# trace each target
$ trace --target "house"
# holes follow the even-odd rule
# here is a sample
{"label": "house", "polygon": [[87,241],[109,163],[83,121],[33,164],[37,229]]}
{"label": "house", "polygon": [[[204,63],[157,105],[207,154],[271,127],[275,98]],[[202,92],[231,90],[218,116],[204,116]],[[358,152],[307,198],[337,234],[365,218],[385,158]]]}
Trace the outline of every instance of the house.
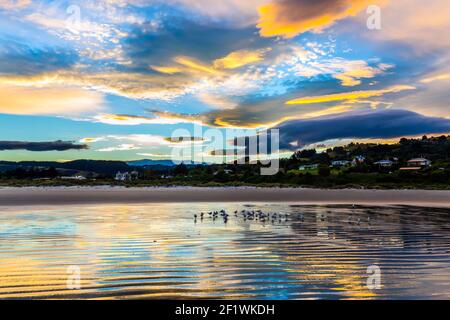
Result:
{"label": "house", "polygon": [[393,161],[389,160],[381,160],[379,161],[374,163],[374,164],[379,166],[382,167],[391,167],[394,163]]}
{"label": "house", "polygon": [[363,156],[357,156],[353,159],[352,164],[354,166],[359,165],[364,163],[365,161],[365,157]]}
{"label": "house", "polygon": [[123,172],[123,173],[119,171],[120,172],[117,172],[115,176],[115,180],[120,181],[125,181],[129,180],[129,173],[127,172]]}
{"label": "house", "polygon": [[334,160],[336,161],[332,161],[331,166],[333,167],[337,167],[346,166],[350,164],[350,161],[346,160]]}
{"label": "house", "polygon": [[422,167],[403,167],[398,170],[402,171],[417,171],[422,169]]}
{"label": "house", "polygon": [[136,180],[138,177],[139,173],[136,171],[132,171],[131,173],[127,172],[123,172],[123,173],[119,171],[120,172],[117,172],[115,176],[115,180],[120,181],[129,181]]}
{"label": "house", "polygon": [[427,159],[423,158],[417,158],[407,161],[408,168],[409,167],[427,167],[431,165],[431,161]]}
{"label": "house", "polygon": [[87,178],[81,175],[76,175],[74,176],[62,176],[61,179],[64,180],[86,180]]}
{"label": "house", "polygon": [[319,165],[317,164],[305,164],[307,165],[303,165],[299,167],[299,170],[302,171],[314,169],[317,169]]}

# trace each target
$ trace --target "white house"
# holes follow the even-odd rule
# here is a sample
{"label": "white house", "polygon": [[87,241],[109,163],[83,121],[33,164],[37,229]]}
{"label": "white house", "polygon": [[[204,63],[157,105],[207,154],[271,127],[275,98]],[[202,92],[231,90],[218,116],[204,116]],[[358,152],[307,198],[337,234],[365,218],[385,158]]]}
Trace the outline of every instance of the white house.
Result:
{"label": "white house", "polygon": [[115,180],[120,181],[129,181],[134,180],[138,178],[138,172],[136,171],[132,171],[131,173],[127,172],[123,172],[123,173],[119,171],[120,172],[117,172],[115,176]]}
{"label": "white house", "polygon": [[122,172],[118,171],[120,172],[117,172],[115,176],[115,180],[120,181],[127,181],[129,178],[129,173],[127,172],[122,173]]}
{"label": "white house", "polygon": [[66,180],[86,180],[87,178],[83,176],[79,175],[76,175],[72,176],[62,176],[61,179]]}
{"label": "white house", "polygon": [[306,164],[308,165],[303,165],[298,168],[300,169],[298,170],[303,171],[311,169],[317,169],[319,165],[317,164]]}
{"label": "white house", "polygon": [[346,160],[336,160],[331,162],[332,166],[333,167],[337,167],[346,166],[350,164],[350,161]]}
{"label": "white house", "polygon": [[389,160],[381,160],[379,161],[374,163],[375,165],[379,165],[381,167],[391,167],[394,163],[393,161]]}
{"label": "white house", "polygon": [[360,165],[358,164],[363,164],[365,161],[365,157],[363,156],[357,156],[353,159],[352,164],[353,166]]}
{"label": "white house", "polygon": [[412,159],[407,162],[409,168],[410,167],[427,167],[431,165],[431,161],[427,159],[423,158],[414,158],[416,159]]}

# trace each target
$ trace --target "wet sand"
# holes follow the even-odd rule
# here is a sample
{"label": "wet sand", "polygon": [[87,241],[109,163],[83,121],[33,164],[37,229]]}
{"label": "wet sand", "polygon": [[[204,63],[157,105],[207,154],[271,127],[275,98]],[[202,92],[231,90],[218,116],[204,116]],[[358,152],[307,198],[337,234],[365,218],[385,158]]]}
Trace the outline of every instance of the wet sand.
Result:
{"label": "wet sand", "polygon": [[248,187],[236,188],[207,188],[185,187],[159,188],[133,188],[111,187],[55,187],[49,188],[33,187],[25,188],[0,188],[0,206],[49,205],[84,204],[115,203],[131,204],[154,203],[209,202],[254,202],[277,203],[324,204],[367,204],[390,205],[408,205],[442,207],[450,207],[450,190],[441,191],[429,190],[369,190],[341,189],[337,190],[325,189],[279,188],[252,188]]}
{"label": "wet sand", "polygon": [[[159,203],[132,205],[103,204],[38,207],[0,207],[0,299],[210,299],[259,300],[328,299],[332,300],[379,299],[387,300],[450,299],[450,209],[395,206],[315,206],[292,205],[288,203],[264,204],[212,203]],[[231,213],[240,209],[287,214],[289,218],[267,219],[247,219],[243,216],[231,214],[228,219],[209,217],[194,219],[193,215],[221,209]],[[367,286],[368,276],[372,274],[368,268],[374,265],[381,269],[381,288],[373,291]],[[80,270],[80,289],[68,287],[69,276]]]}

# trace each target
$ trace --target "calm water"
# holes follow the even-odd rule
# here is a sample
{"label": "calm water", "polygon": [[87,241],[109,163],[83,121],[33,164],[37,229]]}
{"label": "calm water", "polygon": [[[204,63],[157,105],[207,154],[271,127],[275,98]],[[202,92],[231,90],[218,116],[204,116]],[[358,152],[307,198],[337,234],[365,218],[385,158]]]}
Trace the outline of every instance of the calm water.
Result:
{"label": "calm water", "polygon": [[[157,204],[133,206],[104,205],[37,208],[0,208],[0,298],[209,298],[270,299],[429,298],[450,298],[450,210],[442,209],[402,207],[376,207],[318,206],[226,204],[208,203],[190,204]],[[242,209],[289,214],[289,218],[265,222],[234,217],[233,211]],[[381,290],[367,289],[367,269],[372,264],[381,268]],[[226,224],[221,217],[214,221],[207,217],[194,221],[193,214],[223,208],[232,214]],[[67,289],[68,266],[79,266],[81,273],[81,289]]]}

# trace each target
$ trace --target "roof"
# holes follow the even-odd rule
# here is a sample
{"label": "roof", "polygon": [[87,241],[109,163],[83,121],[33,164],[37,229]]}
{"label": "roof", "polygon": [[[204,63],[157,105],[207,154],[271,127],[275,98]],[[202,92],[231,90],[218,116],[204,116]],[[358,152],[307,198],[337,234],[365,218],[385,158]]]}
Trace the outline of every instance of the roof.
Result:
{"label": "roof", "polygon": [[408,161],[409,162],[419,162],[430,161],[430,160],[423,158],[415,158]]}

